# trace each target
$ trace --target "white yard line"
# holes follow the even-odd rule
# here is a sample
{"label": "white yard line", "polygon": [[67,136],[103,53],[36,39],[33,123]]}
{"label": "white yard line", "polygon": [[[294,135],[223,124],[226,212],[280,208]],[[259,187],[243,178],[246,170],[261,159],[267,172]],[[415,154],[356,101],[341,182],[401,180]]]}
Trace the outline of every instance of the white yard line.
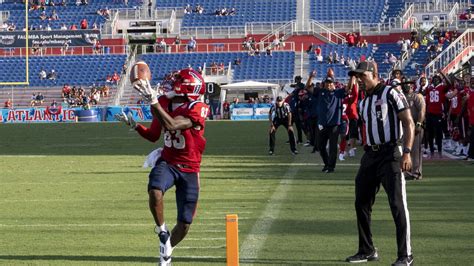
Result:
{"label": "white yard line", "polygon": [[[273,223],[279,216],[281,204],[287,196],[288,191],[297,173],[299,168],[295,167],[290,167],[287,171],[269,200],[265,208],[260,217],[259,217],[244,241],[241,246],[240,253],[241,258],[246,259],[256,259],[266,240],[269,231]],[[299,165],[297,164],[288,164],[291,165]]]}

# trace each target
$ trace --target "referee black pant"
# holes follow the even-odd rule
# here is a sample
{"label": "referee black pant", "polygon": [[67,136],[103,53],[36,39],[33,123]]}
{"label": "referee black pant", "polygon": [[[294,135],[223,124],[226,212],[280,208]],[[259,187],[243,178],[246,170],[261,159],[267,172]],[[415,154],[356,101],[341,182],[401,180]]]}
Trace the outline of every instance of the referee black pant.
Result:
{"label": "referee black pant", "polygon": [[433,144],[434,138],[436,141],[437,149],[440,154],[442,151],[443,128],[443,122],[442,115],[437,115],[428,113],[426,117],[426,125],[428,140],[430,151],[432,154],[434,151],[434,142]]}
{"label": "referee black pant", "polygon": [[[329,126],[325,127],[319,131],[318,139],[319,143],[319,151],[323,161],[326,167],[333,170],[335,169],[337,158],[338,140],[339,134],[338,129],[338,125],[334,126]],[[329,155],[326,147],[329,141]]]}
{"label": "referee black pant", "polygon": [[276,129],[269,133],[269,139],[270,151],[274,151],[275,146],[276,132],[279,126],[281,125],[285,127],[287,129],[288,133],[289,140],[291,152],[296,150],[296,143],[294,134],[293,130],[288,130],[288,121],[285,117],[284,121],[277,119],[273,120],[273,124],[275,128]]}
{"label": "referee black pant", "polygon": [[355,192],[356,196],[355,205],[359,237],[359,252],[365,254],[371,254],[374,250],[374,246],[372,240],[371,228],[370,230],[372,207],[375,201],[376,195],[380,188],[381,183],[388,197],[389,204],[396,227],[396,231],[398,251],[398,257],[411,256],[410,231],[409,213],[407,207],[405,184],[405,179],[401,172],[400,163],[402,154],[402,150],[400,146],[392,145],[387,145],[379,151],[374,151],[367,149],[361,160],[361,164],[355,182]]}

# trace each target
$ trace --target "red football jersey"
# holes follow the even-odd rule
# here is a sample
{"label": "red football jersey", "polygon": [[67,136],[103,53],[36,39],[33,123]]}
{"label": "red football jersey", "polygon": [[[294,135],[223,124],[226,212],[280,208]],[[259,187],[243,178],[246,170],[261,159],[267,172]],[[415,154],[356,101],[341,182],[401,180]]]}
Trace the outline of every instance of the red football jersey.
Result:
{"label": "red football jersey", "polygon": [[162,159],[168,163],[177,167],[184,172],[199,172],[202,155],[205,147],[206,141],[204,137],[205,121],[209,111],[209,106],[199,101],[188,102],[181,105],[174,110],[170,110],[170,101],[165,97],[160,97],[159,102],[168,112],[169,115],[174,118],[180,116],[190,119],[193,123],[193,127],[187,129],[172,131],[164,130],[164,147],[162,153]]}
{"label": "red football jersey", "polygon": [[347,121],[349,119],[347,114],[349,103],[348,105],[349,100],[349,96],[346,96],[342,101],[342,120],[346,120]]}
{"label": "red football jersey", "polygon": [[458,91],[457,95],[450,99],[450,111],[452,115],[459,115],[461,112],[462,103],[462,99],[464,95],[464,91]]}
{"label": "red football jersey", "polygon": [[444,104],[446,100],[447,87],[444,85],[439,85],[435,87],[431,86],[429,86],[426,90],[425,100],[426,102],[426,107],[427,113],[431,114],[440,115],[444,112]]}
{"label": "red football jersey", "polygon": [[351,92],[352,93],[348,95],[347,100],[347,106],[346,113],[348,118],[351,119],[358,119],[358,113],[357,108],[359,93],[358,86],[359,85],[355,84]]}

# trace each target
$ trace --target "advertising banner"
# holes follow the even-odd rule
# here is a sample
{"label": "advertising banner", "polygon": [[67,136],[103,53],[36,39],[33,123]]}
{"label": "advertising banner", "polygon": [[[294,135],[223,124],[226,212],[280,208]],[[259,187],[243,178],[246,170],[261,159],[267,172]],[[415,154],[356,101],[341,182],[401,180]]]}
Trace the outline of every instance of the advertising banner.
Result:
{"label": "advertising banner", "polygon": [[[68,41],[69,46],[91,46],[94,39],[99,39],[100,31],[98,30],[55,30],[53,31],[29,31],[28,41],[29,39],[29,47],[31,47],[35,44],[41,44],[45,47],[59,47],[63,46],[64,42]],[[26,47],[26,33],[23,31],[16,31],[12,32],[4,31],[0,31],[0,48]]]}
{"label": "advertising banner", "polygon": [[123,111],[127,116],[130,112],[131,113],[134,120],[139,122],[142,121],[151,121],[153,117],[152,116],[151,112],[150,107],[149,105],[139,105],[135,106],[123,106],[125,107],[117,106],[113,106],[107,107],[107,109],[105,117],[105,121],[111,121],[109,122],[117,121],[114,116],[117,114],[121,114]]}

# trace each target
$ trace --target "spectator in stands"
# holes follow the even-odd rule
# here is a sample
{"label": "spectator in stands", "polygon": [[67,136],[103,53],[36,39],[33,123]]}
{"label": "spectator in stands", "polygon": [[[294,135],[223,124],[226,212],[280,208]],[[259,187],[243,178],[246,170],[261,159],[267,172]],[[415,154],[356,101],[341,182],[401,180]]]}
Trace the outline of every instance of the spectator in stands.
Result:
{"label": "spectator in stands", "polygon": [[332,64],[333,62],[333,54],[331,51],[326,58],[327,65],[328,64]]}
{"label": "spectator in stands", "polygon": [[95,54],[99,54],[101,53],[101,49],[102,47],[99,41],[95,39],[94,38],[92,49],[93,49],[93,53]]}
{"label": "spectator in stands", "polygon": [[77,30],[77,26],[74,24],[72,24],[70,28],[70,30]]}
{"label": "spectator in stands", "polygon": [[160,52],[166,52],[167,50],[167,45],[164,39],[164,38],[158,43],[157,48],[157,50],[155,51]]}
{"label": "spectator in stands", "polygon": [[57,78],[57,74],[53,68],[49,74],[48,72],[47,79],[52,80],[56,80]]}
{"label": "spectator in stands", "polygon": [[42,81],[43,80],[47,78],[47,74],[45,70],[42,68],[41,69],[39,73],[39,77]]}
{"label": "spectator in stands", "polygon": [[319,56],[322,54],[322,50],[320,46],[319,45],[315,48],[317,49],[314,49],[314,52],[317,58]]}
{"label": "spectator in stands", "polygon": [[199,4],[197,4],[194,11],[195,12],[199,14],[203,14],[204,10],[204,8]]}
{"label": "spectator in stands", "polygon": [[217,68],[218,68],[217,64],[216,62],[212,62],[210,66],[211,71],[211,75],[216,75],[218,70]]}
{"label": "spectator in stands", "polygon": [[113,76],[112,77],[112,82],[116,84],[117,85],[120,80],[120,74],[119,76],[117,72],[114,72]]}
{"label": "spectator in stands", "polygon": [[48,18],[45,11],[42,11],[39,17],[41,21],[43,21],[47,19]]}
{"label": "spectator in stands", "polygon": [[338,63],[340,59],[338,54],[337,51],[334,51],[333,54],[333,61],[332,59],[333,63]]}
{"label": "spectator in stands", "polygon": [[421,46],[422,46],[426,47],[428,45],[429,41],[426,35],[425,35],[421,41]]}
{"label": "spectator in stands", "polygon": [[97,30],[98,28],[97,24],[95,23],[93,23],[92,28],[93,30]]}
{"label": "spectator in stands", "polygon": [[272,54],[272,51],[270,47],[267,47],[266,52],[266,56],[270,56],[271,58]]}
{"label": "spectator in stands", "polygon": [[54,99],[50,105],[52,107],[56,108],[58,105],[57,101],[55,100]]}
{"label": "spectator in stands", "polygon": [[192,8],[190,4],[187,4],[185,8],[184,9],[184,14],[191,14],[192,12]]}
{"label": "spectator in stands", "polygon": [[137,100],[136,104],[139,105],[145,105],[146,104],[142,98],[140,96],[139,100]]}
{"label": "spectator in stands", "polygon": [[95,89],[92,89],[90,98],[91,104],[95,105],[99,104],[100,100],[100,92],[94,88]]}
{"label": "spectator in stands", "polygon": [[411,53],[414,54],[419,47],[419,42],[416,40],[412,42],[411,45]]}
{"label": "spectator in stands", "polygon": [[7,22],[4,21],[2,25],[2,31],[7,31],[8,27],[8,26]]}
{"label": "spectator in stands", "polygon": [[67,0],[61,0],[60,5],[61,6],[65,7],[67,4]]}
{"label": "spectator in stands", "polygon": [[188,52],[192,52],[196,50],[197,43],[195,39],[193,38],[195,37],[191,37],[187,45],[187,50]]}
{"label": "spectator in stands", "polygon": [[344,56],[342,54],[339,60],[339,63],[345,66],[345,62],[346,60]]}
{"label": "spectator in stands", "polygon": [[4,108],[12,108],[13,104],[10,98],[8,99],[4,102]]}
{"label": "spectator in stands", "polygon": [[38,43],[34,43],[32,47],[32,54],[35,55],[39,55],[40,49],[40,47]]}
{"label": "spectator in stands", "polygon": [[151,15],[152,13],[153,0],[149,0],[148,3],[148,15],[150,18],[153,16]]}
{"label": "spectator in stands", "polygon": [[366,39],[364,39],[360,45],[361,48],[367,48],[368,47],[368,43]]}
{"label": "spectator in stands", "polygon": [[69,85],[68,84],[64,84],[64,85],[62,89],[61,97],[64,99],[68,98],[69,97],[71,93],[71,89]]}
{"label": "spectator in stands", "polygon": [[47,31],[51,31],[52,29],[50,25],[51,24],[47,24],[46,29]]}
{"label": "spectator in stands", "polygon": [[316,56],[316,58],[317,62],[322,63],[323,62],[323,58],[322,54],[320,54]]}
{"label": "spectator in stands", "polygon": [[86,18],[83,18],[80,23],[80,28],[83,29],[87,29],[88,27],[88,22]]}
{"label": "spectator in stands", "polygon": [[64,22],[61,26],[60,30],[67,30],[67,27],[65,23]]}
{"label": "spectator in stands", "polygon": [[106,85],[104,85],[101,91],[102,97],[108,97],[110,92],[110,87]]}
{"label": "spectator in stands", "polygon": [[49,19],[52,20],[59,20],[59,17],[56,11],[57,10],[53,10],[53,11]]}
{"label": "spectator in stands", "polygon": [[242,59],[238,58],[234,60],[234,65],[238,65],[237,66],[241,65],[241,60]]}
{"label": "spectator in stands", "polygon": [[218,74],[223,74],[225,69],[225,66],[223,62],[222,62],[220,63],[219,63],[217,71],[218,71]]}
{"label": "spectator in stands", "polygon": [[346,40],[349,47],[351,47],[355,46],[355,37],[354,33],[350,32],[346,35]]}
{"label": "spectator in stands", "polygon": [[236,15],[236,9],[233,7],[232,7],[228,14],[228,15],[232,16]]}
{"label": "spectator in stands", "polygon": [[34,107],[36,103],[36,97],[37,99],[36,94],[37,93],[32,93],[30,104],[31,107]]}
{"label": "spectator in stands", "polygon": [[42,105],[43,103],[45,98],[44,97],[40,91],[36,96],[35,103],[35,105]]}
{"label": "spectator in stands", "polygon": [[280,41],[278,37],[279,36],[275,36],[272,42],[272,47],[276,50],[278,50],[280,46]]}

